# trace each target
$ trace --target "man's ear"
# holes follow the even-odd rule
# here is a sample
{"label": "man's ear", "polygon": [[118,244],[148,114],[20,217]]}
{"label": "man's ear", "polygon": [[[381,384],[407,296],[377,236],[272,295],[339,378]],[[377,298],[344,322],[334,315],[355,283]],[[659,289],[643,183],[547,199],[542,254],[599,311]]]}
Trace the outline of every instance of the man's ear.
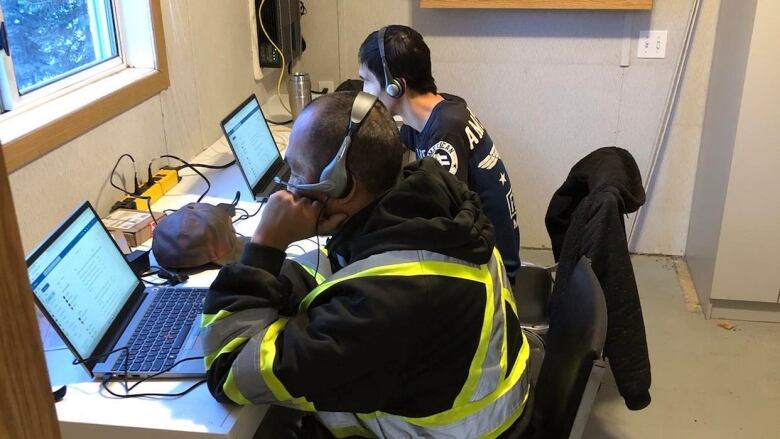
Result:
{"label": "man's ear", "polygon": [[395,78],[398,80],[403,84],[403,88],[404,92],[403,93],[399,98],[399,99],[404,97],[407,96],[410,90],[407,83],[406,79],[402,77]]}
{"label": "man's ear", "polygon": [[359,190],[362,189],[362,182],[352,173],[348,171],[348,181],[349,181],[347,193],[343,197],[337,198],[331,198],[331,201],[340,204],[348,204],[354,201],[356,198]]}

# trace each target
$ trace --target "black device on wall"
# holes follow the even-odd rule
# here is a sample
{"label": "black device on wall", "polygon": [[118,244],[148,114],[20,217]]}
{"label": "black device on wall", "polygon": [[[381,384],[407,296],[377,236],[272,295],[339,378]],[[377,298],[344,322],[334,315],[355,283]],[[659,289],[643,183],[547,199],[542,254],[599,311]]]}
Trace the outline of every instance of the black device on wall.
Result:
{"label": "black device on wall", "polygon": [[[257,26],[257,36],[260,67],[282,68],[282,61],[280,56],[263,32],[262,27],[266,30],[269,36],[283,53],[286,61],[290,62],[300,57],[302,50],[302,41],[300,27],[301,8],[299,0],[265,0],[264,4],[261,0],[255,0],[255,6],[258,11],[256,15],[258,21]],[[259,9],[262,2],[262,10]]]}

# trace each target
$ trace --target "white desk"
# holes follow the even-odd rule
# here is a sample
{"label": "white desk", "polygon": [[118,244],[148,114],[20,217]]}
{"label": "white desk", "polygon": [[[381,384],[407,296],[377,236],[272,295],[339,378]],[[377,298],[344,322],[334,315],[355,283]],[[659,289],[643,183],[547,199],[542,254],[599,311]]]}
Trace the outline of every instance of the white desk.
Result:
{"label": "white desk", "polygon": [[[144,398],[120,399],[105,394],[98,381],[92,381],[81,366],[71,366],[72,356],[55,334],[44,333],[44,341],[50,377],[53,386],[68,384],[67,394],[63,400],[55,404],[63,438],[85,439],[109,437],[113,439],[138,438],[148,439],[221,438],[251,438],[267,410],[267,406],[254,406],[238,407],[219,404],[212,397],[204,384],[183,397],[162,399]],[[254,214],[260,206],[253,200],[237,166],[223,170],[202,170],[211,182],[210,194],[202,201],[214,204],[232,201],[237,190],[242,191],[239,206]],[[197,199],[207,186],[197,174],[185,169],[180,183],[153,206],[153,210],[176,209]],[[234,159],[223,138],[192,159],[192,163],[222,164]],[[133,392],[177,393],[192,385],[194,381],[149,380],[138,386]],[[216,274],[216,269],[193,275],[186,285],[196,287],[208,287]],[[261,214],[236,224],[237,232],[250,237],[259,222]],[[271,125],[277,142],[282,149],[286,146],[290,131],[289,127]],[[277,101],[263,107],[275,120],[281,112],[273,111]],[[120,393],[124,390],[119,382],[109,384],[115,392]],[[315,247],[308,241],[301,243],[306,249]],[[45,333],[47,325],[42,325],[42,329]]]}

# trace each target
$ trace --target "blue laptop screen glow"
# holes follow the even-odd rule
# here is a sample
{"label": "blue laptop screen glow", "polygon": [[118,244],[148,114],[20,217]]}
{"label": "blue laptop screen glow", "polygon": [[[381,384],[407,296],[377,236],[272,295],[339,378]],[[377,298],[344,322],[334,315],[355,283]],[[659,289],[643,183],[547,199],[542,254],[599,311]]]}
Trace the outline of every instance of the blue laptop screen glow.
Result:
{"label": "blue laptop screen glow", "polygon": [[224,123],[225,131],[243,171],[252,189],[253,189],[280,155],[272,134],[266,123],[262,112],[256,99],[251,99],[246,105],[237,112],[234,116]]}
{"label": "blue laptop screen glow", "polygon": [[90,356],[138,284],[138,280],[91,209],[86,209],[59,236],[27,269],[33,292],[83,359]]}

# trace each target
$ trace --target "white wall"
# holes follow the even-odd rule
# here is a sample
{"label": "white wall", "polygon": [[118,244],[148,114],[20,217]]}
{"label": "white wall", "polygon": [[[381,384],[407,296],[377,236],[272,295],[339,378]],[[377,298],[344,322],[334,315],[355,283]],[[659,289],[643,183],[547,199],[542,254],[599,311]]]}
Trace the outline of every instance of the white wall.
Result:
{"label": "white wall", "polygon": [[[239,0],[212,2],[197,0],[162,0],[162,7],[171,85],[168,90],[68,143],[11,174],[10,179],[25,252],[29,251],[77,206],[84,199],[91,201],[102,215],[121,195],[108,185],[109,173],[116,159],[124,152],[134,154],[143,176],[149,159],[168,152],[189,159],[218,139],[221,133],[218,124],[225,115],[252,92],[265,100],[278,71],[269,69],[261,82],[254,82],[251,65],[250,30],[247,1]],[[130,177],[129,164],[125,163],[125,176]]]}
{"label": "white wall", "polygon": [[[549,198],[576,161],[596,146],[621,145],[633,152],[643,171],[647,165],[676,60],[691,0],[656,0],[653,12],[633,12],[631,67],[619,68],[625,12],[422,10],[414,0],[309,0],[302,27],[309,47],[296,69],[310,71],[315,89],[319,80],[341,80],[357,76],[357,49],[367,33],[389,23],[406,23],[420,30],[433,50],[434,73],[442,90],[462,95],[487,126],[509,167],[519,207],[523,246],[550,246],[543,220]],[[220,1],[220,8],[201,0],[164,0],[163,11],[172,88],[10,175],[25,250],[29,250],[83,199],[90,199],[103,213],[120,195],[107,184],[109,170],[120,153],[132,151],[143,168],[149,158],[167,152],[190,158],[219,137],[218,120],[253,90],[263,100],[275,86],[276,70],[268,71],[260,84],[253,80],[250,65],[250,36],[246,2],[242,0]],[[682,254],[685,246],[693,183],[719,0],[705,0],[671,133],[640,231],[639,252]],[[666,60],[635,60],[637,31],[649,28],[671,31]]]}
{"label": "white wall", "polygon": [[301,18],[302,35],[308,45],[299,62],[295,64],[294,70],[306,72],[310,74],[313,89],[319,89],[318,81],[333,81],[336,87],[340,81],[340,60],[338,18],[338,0],[310,0],[305,2],[308,13]]}
{"label": "white wall", "polygon": [[[653,11],[637,12],[478,10],[420,10],[418,1],[396,0],[322,0],[339,12],[336,24],[328,16],[311,17],[302,25],[308,41],[316,37],[331,41],[335,32],[339,38],[339,71],[317,64],[311,67],[318,78],[338,75],[340,79],[357,78],[357,49],[368,33],[384,25],[396,23],[410,25],[422,33],[431,48],[434,74],[440,89],[464,96],[490,132],[509,168],[520,213],[522,246],[549,247],[549,241],[543,219],[550,198],[575,162],[595,148],[614,144],[632,151],[642,171],[646,170],[679,53],[692,0],[655,0]],[[649,199],[645,220],[640,223],[637,252],[682,254],[685,248],[693,184],[719,0],[704,0],[699,23],[665,153],[661,158],[656,184]],[[636,40],[640,29],[669,30],[669,41],[666,60],[636,60]],[[626,15],[632,16],[630,68],[619,67]]]}

